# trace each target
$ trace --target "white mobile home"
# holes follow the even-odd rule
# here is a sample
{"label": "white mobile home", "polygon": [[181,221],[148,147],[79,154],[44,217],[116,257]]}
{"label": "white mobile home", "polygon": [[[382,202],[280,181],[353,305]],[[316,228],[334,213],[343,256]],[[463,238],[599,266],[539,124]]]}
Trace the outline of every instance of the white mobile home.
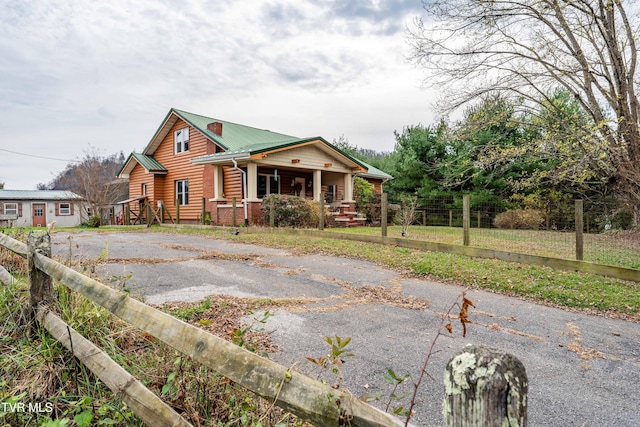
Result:
{"label": "white mobile home", "polygon": [[83,200],[81,196],[69,191],[47,190],[0,190],[0,226],[21,227],[41,226],[45,227],[54,220],[57,227],[73,227],[81,225],[82,220]]}

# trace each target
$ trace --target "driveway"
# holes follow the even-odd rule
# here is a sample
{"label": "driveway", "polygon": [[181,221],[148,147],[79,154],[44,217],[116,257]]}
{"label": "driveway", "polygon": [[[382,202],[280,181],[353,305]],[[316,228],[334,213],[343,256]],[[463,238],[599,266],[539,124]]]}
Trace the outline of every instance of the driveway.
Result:
{"label": "driveway", "polygon": [[[417,377],[441,318],[464,289],[428,280],[415,279],[365,261],[319,255],[298,256],[284,250],[234,243],[201,236],[142,232],[110,233],[81,232],[72,234],[58,232],[53,235],[53,254],[64,258],[100,258],[107,261],[98,271],[108,283],[126,287],[144,296],[149,303],[159,304],[171,301],[194,301],[216,294],[263,298],[295,298],[301,302],[278,310],[264,325],[280,349],[271,358],[286,366],[293,366],[313,377],[319,375],[305,358],[325,356],[329,349],[324,336],[352,337],[349,350],[355,355],[346,359],[342,367],[343,385],[356,395],[381,393],[387,397],[391,390],[382,377],[390,367],[399,375],[407,373]],[[432,378],[425,381],[420,389],[414,425],[442,426],[441,404],[444,393],[442,380],[446,362],[466,344],[484,344],[499,348],[518,357],[526,367],[529,381],[529,426],[640,426],[640,326],[636,323],[565,311],[483,291],[471,290],[466,295],[476,304],[469,314],[471,321],[465,338],[455,321],[453,336],[439,338],[428,371]]]}

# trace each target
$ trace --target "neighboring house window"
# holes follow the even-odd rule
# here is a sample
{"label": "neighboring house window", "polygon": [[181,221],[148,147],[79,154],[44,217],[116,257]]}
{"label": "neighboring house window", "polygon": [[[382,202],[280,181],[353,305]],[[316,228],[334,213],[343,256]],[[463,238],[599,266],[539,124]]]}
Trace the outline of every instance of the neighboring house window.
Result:
{"label": "neighboring house window", "polygon": [[147,193],[147,185],[146,183],[142,183],[141,192],[142,195],[146,195]]}
{"label": "neighboring house window", "polygon": [[179,204],[182,205],[188,205],[188,180],[178,180],[180,181],[176,181],[176,200],[177,198]]}
{"label": "neighboring house window", "polygon": [[71,215],[71,208],[70,203],[60,203],[59,206],[59,215]]}
{"label": "neighboring house window", "polygon": [[257,194],[258,198],[262,198],[270,194],[279,194],[280,192],[279,181],[277,181],[274,175],[260,174],[258,177],[258,183]]}
{"label": "neighboring house window", "polygon": [[18,207],[17,203],[5,203],[4,206],[4,214],[11,215],[17,215],[18,213]]}
{"label": "neighboring house window", "polygon": [[174,132],[175,150],[176,154],[189,151],[189,128],[184,128]]}

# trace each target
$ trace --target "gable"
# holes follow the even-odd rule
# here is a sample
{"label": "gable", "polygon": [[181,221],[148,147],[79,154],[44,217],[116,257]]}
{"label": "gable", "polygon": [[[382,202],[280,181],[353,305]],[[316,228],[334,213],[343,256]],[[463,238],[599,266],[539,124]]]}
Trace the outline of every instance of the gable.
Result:
{"label": "gable", "polygon": [[339,172],[350,173],[356,165],[343,156],[326,151],[320,148],[318,143],[311,143],[304,145],[291,147],[277,151],[263,153],[252,156],[255,159],[263,160],[270,165],[285,167],[294,167],[300,169],[318,169]]}

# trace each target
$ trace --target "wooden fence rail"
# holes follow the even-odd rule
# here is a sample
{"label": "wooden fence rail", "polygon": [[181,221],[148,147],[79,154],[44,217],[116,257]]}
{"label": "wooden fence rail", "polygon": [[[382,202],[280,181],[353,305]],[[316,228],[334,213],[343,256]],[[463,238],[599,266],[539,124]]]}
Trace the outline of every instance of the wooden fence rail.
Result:
{"label": "wooden fence rail", "polygon": [[[100,305],[130,324],[144,331],[249,390],[305,420],[319,426],[338,426],[345,425],[369,427],[398,426],[405,425],[400,420],[363,402],[345,390],[336,390],[327,385],[257,355],[227,341],[151,307],[93,279],[87,277],[53,260],[34,249],[29,253],[26,245],[0,233],[0,245],[23,257],[29,257],[36,269]],[[165,416],[161,411],[148,411],[157,402],[138,405],[130,405],[149,425],[189,425],[175,419],[169,411]],[[43,306],[35,306],[37,318],[49,326],[56,339],[63,340],[66,326]],[[114,392],[133,400],[141,396],[138,386],[123,387],[122,376],[120,380],[107,384]],[[76,342],[83,342],[82,347],[89,346],[77,334],[69,333],[73,341],[74,355],[80,358]],[[115,375],[105,360],[105,365],[99,362],[95,368],[98,372],[106,369],[107,375]],[[46,231],[32,231],[33,234],[46,234]],[[62,333],[57,332],[61,327],[65,328]],[[90,354],[100,349],[92,348]],[[148,421],[144,417],[150,412]]]}

